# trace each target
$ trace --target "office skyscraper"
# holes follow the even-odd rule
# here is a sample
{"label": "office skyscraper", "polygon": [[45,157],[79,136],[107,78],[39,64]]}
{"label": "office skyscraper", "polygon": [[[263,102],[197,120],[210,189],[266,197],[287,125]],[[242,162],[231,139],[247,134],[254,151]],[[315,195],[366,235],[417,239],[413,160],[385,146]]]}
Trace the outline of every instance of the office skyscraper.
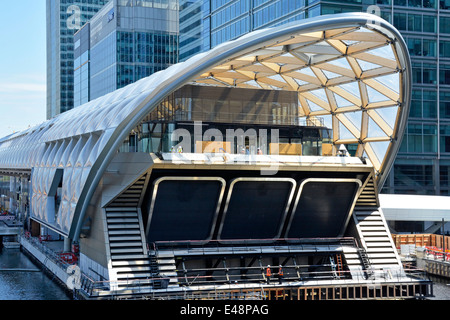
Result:
{"label": "office skyscraper", "polygon": [[185,47],[190,46],[190,51],[181,58],[184,60],[195,54],[252,31],[282,24],[292,21],[322,15],[349,12],[370,12],[378,15],[394,25],[402,34],[409,48],[413,69],[413,78],[412,101],[409,119],[401,149],[382,192],[405,194],[450,195],[450,0],[347,0],[343,1],[301,0],[236,0],[232,1],[218,0],[198,0],[184,2],[188,3],[181,7],[180,18],[185,15],[183,11],[201,5],[201,13],[197,13],[196,18],[190,17],[189,23],[192,27],[200,23],[201,38],[187,37],[189,28],[180,28],[180,37],[181,41],[180,52],[186,52]]}
{"label": "office skyscraper", "polygon": [[90,100],[92,100],[139,80],[178,62],[178,2],[171,0],[147,0],[137,1],[111,0],[74,36],[74,44],[76,48],[74,72],[75,80],[75,107]]}
{"label": "office skyscraper", "polygon": [[178,6],[177,1],[169,0],[164,1],[158,0],[128,1],[113,0],[91,20],[91,75],[90,80],[91,98],[94,99],[127,85],[178,62]]}
{"label": "office skyscraper", "polygon": [[74,98],[73,94],[74,84],[73,74],[74,66],[74,50],[73,37],[74,33],[80,29],[108,0],[47,0],[47,102],[47,118],[51,118],[60,113],[73,108],[74,104]]}

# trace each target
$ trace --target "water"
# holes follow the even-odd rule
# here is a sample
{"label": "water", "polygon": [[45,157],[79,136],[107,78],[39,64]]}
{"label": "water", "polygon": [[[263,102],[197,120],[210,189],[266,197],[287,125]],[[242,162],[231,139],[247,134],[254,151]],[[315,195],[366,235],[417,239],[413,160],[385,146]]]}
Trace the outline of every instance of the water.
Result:
{"label": "water", "polygon": [[[0,252],[0,300],[70,300],[71,298],[62,287],[53,280],[37,265],[18,249],[6,248]],[[17,269],[14,271],[9,269]]]}

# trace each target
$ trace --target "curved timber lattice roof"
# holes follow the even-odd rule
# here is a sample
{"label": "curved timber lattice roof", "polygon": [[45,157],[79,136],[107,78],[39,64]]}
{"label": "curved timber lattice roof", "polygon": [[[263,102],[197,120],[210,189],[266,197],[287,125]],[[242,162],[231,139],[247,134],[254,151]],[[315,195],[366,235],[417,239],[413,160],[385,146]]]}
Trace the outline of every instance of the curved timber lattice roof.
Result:
{"label": "curved timber lattice roof", "polygon": [[384,168],[386,153],[392,140],[397,138],[396,128],[398,119],[397,115],[404,101],[403,72],[405,68],[397,58],[397,51],[393,40],[367,26],[354,26],[352,27],[313,31],[296,34],[271,44],[234,57],[204,73],[195,79],[196,83],[246,88],[259,88],[273,90],[284,90],[297,91],[300,105],[299,116],[308,118],[324,117],[328,127],[333,129],[333,144],[358,144],[356,156],[364,156],[370,159],[379,175]]}
{"label": "curved timber lattice roof", "polygon": [[[0,139],[0,169],[33,169],[31,209],[34,218],[62,233],[74,238],[78,237],[89,202],[108,164],[128,134],[167,96],[184,85],[191,83],[210,85],[297,91],[301,116],[307,118],[322,117],[325,124],[333,129],[333,144],[357,144],[356,155],[368,157],[376,169],[378,185],[381,186],[388,173],[401,142],[410,102],[411,69],[408,51],[398,31],[385,21],[375,16],[361,13],[348,13],[313,18],[278,27],[256,31],[230,42],[224,43],[207,52],[199,54],[184,62],[177,64],[128,86],[64,113],[34,128]],[[63,169],[63,191],[61,205],[57,214],[52,217],[48,216],[47,200],[56,176]]]}

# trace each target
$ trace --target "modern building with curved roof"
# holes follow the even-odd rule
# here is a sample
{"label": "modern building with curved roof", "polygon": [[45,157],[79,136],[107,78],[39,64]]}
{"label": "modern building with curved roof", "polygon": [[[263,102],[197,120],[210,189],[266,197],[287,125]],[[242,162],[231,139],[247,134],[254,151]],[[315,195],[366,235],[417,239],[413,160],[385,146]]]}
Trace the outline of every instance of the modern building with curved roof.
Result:
{"label": "modern building with curved roof", "polygon": [[[282,265],[286,271],[283,287],[300,288],[307,280],[346,281],[353,280],[359,285],[365,281],[385,279],[394,287],[409,284],[422,286],[406,277],[378,204],[378,194],[400,145],[410,104],[411,68],[408,51],[400,34],[387,22],[373,15],[349,13],[315,18],[254,32],[229,42],[60,115],[38,126],[0,139],[0,175],[21,178],[25,205],[33,222],[80,244],[80,270],[94,281],[107,280],[111,289],[123,289],[120,284],[140,283],[146,279],[149,292],[211,291],[231,282],[241,290],[258,290],[267,279],[261,270],[268,265]],[[13,207],[17,200],[11,198],[9,205]]]}

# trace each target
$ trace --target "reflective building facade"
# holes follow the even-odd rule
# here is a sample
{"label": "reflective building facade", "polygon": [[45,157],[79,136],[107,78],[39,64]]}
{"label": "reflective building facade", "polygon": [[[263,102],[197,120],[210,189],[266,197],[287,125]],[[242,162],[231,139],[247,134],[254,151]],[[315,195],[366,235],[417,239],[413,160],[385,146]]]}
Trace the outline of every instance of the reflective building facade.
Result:
{"label": "reflective building facade", "polygon": [[73,36],[97,11],[101,9],[108,0],[87,0],[83,1],[69,0],[47,0],[47,102],[47,118],[49,119],[60,113],[67,111],[74,107],[74,49]]}
{"label": "reflective building facade", "polygon": [[74,108],[89,101],[90,99],[90,90],[89,86],[90,70],[90,25],[88,21],[74,36],[74,104]]}
{"label": "reflective building facade", "polygon": [[174,1],[134,1],[112,0],[90,21],[90,52],[91,72],[89,80],[91,99],[97,98],[136,81],[153,73],[164,69],[178,61],[178,3]]}
{"label": "reflective building facade", "polygon": [[[206,50],[230,39],[234,39],[250,31],[326,14],[332,14],[348,12],[370,12],[378,15],[395,26],[405,38],[412,61],[413,75],[412,105],[404,140],[389,177],[386,181],[383,192],[405,194],[450,195],[450,81],[450,7],[446,1],[412,0],[382,0],[370,1],[352,0],[348,1],[286,0],[269,1],[261,0],[254,1],[246,0],[226,1],[220,0],[186,1],[185,9],[201,3],[202,11],[198,16],[197,22],[191,21],[191,26],[201,22],[201,39],[190,38],[179,48],[182,53],[184,46]],[[349,152],[353,152],[355,146],[348,145]],[[185,37],[181,31],[180,38]]]}

